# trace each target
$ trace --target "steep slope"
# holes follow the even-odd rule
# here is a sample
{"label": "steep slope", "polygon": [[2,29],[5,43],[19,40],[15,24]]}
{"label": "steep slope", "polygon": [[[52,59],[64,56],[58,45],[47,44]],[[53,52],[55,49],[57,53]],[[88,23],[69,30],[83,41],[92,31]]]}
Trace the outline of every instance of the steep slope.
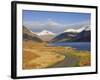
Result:
{"label": "steep slope", "polygon": [[81,42],[90,42],[91,38],[91,34],[90,30],[86,31],[85,30],[83,31],[77,35],[74,39],[74,41]]}
{"label": "steep slope", "polygon": [[34,33],[33,33],[28,29],[24,26],[23,27],[23,40],[30,40],[36,42],[42,42],[42,40]]}
{"label": "steep slope", "polygon": [[57,36],[50,41],[52,42],[60,42],[72,40],[77,34],[78,33],[69,32],[66,32],[62,33]]}

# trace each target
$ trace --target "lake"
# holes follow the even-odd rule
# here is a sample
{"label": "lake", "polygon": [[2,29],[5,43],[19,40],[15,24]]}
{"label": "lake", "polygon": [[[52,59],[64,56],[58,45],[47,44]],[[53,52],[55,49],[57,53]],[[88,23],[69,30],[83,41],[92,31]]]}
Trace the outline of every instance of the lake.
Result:
{"label": "lake", "polygon": [[53,43],[49,45],[58,46],[64,46],[69,47],[67,46],[74,48],[78,50],[86,50],[90,51],[90,46],[91,48],[90,42],[68,42],[64,43]]}

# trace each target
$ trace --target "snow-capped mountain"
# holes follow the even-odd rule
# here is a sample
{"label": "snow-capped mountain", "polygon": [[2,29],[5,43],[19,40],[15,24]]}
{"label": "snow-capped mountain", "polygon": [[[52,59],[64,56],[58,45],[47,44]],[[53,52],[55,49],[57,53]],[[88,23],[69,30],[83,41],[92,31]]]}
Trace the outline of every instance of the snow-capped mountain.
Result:
{"label": "snow-capped mountain", "polygon": [[37,34],[37,35],[41,36],[46,35],[54,35],[56,34],[52,32],[47,30],[44,30]]}
{"label": "snow-capped mountain", "polygon": [[84,29],[85,31],[85,27],[83,27],[76,30],[78,33],[79,33],[83,31]]}
{"label": "snow-capped mountain", "polygon": [[56,34],[52,32],[47,30],[44,30],[39,33],[36,34],[44,41],[49,41],[53,38],[54,38]]}
{"label": "snow-capped mountain", "polygon": [[83,28],[75,29],[71,29],[73,28],[65,30],[64,32],[74,32],[79,33],[83,31],[84,30],[90,30],[90,27],[81,27]]}
{"label": "snow-capped mountain", "polygon": [[[78,29],[71,29],[73,28],[69,29],[68,29],[64,32],[58,35],[51,40],[51,42],[71,42],[69,41],[74,42],[90,42],[91,37],[91,33],[90,28],[88,25],[87,27],[83,27]],[[71,33],[74,32],[76,33]]]}
{"label": "snow-capped mountain", "polygon": [[76,31],[78,30],[74,29],[70,28],[72,29],[68,29],[63,32],[78,32]]}

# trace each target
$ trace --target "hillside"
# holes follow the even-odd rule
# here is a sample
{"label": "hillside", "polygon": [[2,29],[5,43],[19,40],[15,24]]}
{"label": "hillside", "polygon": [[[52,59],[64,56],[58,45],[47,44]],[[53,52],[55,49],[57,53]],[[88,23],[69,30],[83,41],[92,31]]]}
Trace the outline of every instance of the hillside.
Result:
{"label": "hillside", "polygon": [[23,40],[27,40],[25,41],[30,40],[34,42],[44,42],[34,33],[33,33],[28,29],[24,26],[23,27]]}
{"label": "hillside", "polygon": [[69,32],[65,32],[63,33],[62,33],[57,36],[50,41],[51,42],[60,42],[67,41],[71,41],[77,34],[78,33]]}
{"label": "hillside", "polygon": [[74,41],[81,42],[90,42],[91,40],[91,32],[89,31],[84,31],[86,30],[83,31],[76,36],[74,40]]}

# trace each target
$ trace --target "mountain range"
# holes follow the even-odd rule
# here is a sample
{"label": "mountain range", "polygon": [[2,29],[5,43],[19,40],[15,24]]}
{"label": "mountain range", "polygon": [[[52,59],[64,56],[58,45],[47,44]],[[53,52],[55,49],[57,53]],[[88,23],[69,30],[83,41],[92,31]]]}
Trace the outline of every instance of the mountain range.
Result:
{"label": "mountain range", "polygon": [[65,30],[64,32],[69,32],[78,33],[84,30],[86,28],[83,27],[78,29],[73,29],[73,28]]}
{"label": "mountain range", "polygon": [[74,28],[67,29],[63,32],[57,35],[57,34],[52,32],[48,30],[42,30],[42,31],[37,33],[33,32],[27,28],[28,27],[23,26],[23,40],[31,40],[35,42],[44,42],[42,41],[51,42],[90,42],[91,36],[91,34],[90,27],[88,26],[77,29],[72,29]]}
{"label": "mountain range", "polygon": [[58,35],[49,42],[90,42],[91,37],[90,28],[88,27],[82,27],[84,28],[76,29],[68,29],[62,33]]}

